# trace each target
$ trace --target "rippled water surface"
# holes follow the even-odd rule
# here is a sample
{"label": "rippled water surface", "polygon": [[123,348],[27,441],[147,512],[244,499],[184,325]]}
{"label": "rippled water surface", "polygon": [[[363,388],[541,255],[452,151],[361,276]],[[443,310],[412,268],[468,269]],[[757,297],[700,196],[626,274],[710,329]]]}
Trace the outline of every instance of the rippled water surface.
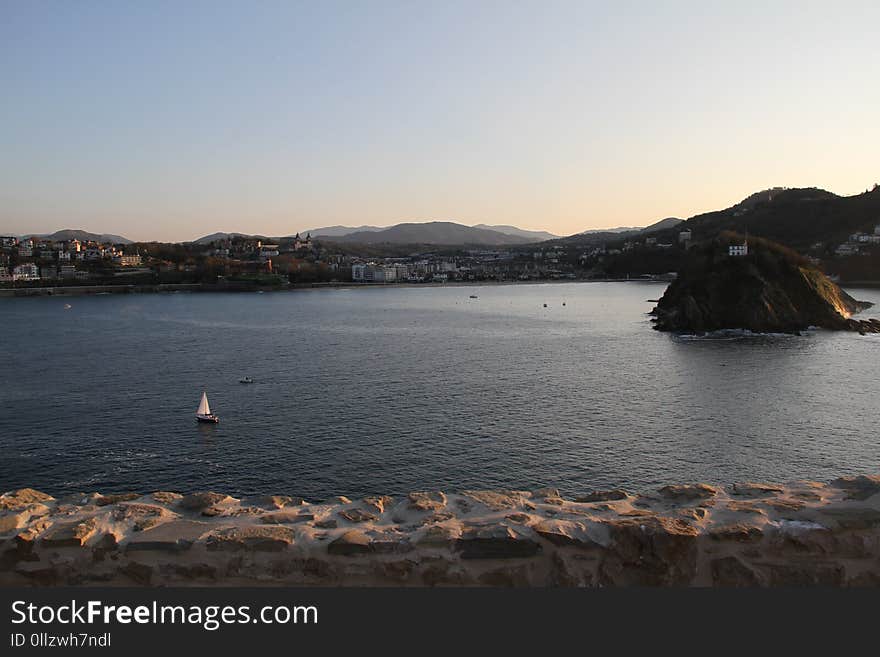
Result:
{"label": "rippled water surface", "polygon": [[[338,289],[259,294],[114,295],[68,298],[0,299],[0,372],[0,490],[29,485],[49,492],[213,489],[236,494],[282,492],[318,499],[336,494],[397,493],[422,489],[556,486],[570,494],[612,485],[643,489],[667,482],[815,479],[880,470],[880,437],[878,433],[880,337],[816,331],[803,335],[686,339],[652,331],[646,314],[664,287],[640,282],[466,287]],[[203,388],[222,423],[199,427],[192,418]],[[880,303],[878,290],[852,290],[855,297]],[[245,375],[255,378],[253,386],[237,382]],[[880,316],[877,306],[864,315]]]}

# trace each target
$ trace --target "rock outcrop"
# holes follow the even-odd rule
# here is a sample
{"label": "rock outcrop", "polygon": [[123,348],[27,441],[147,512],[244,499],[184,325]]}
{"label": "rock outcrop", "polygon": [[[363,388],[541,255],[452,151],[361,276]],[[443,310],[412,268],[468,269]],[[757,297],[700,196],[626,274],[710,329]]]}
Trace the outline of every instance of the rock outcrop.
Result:
{"label": "rock outcrop", "polygon": [[398,498],[373,496],[353,501],[342,496],[320,504],[282,495],[240,499],[217,493],[91,495],[79,494],[59,499],[28,488],[0,495],[0,585],[90,585],[521,586],[880,586],[880,476],[841,477],[828,484],[802,481],[781,485],[744,482],[722,487],[702,483],[661,487],[656,493],[638,494],[620,490],[588,492],[568,499],[552,488],[535,491],[464,491],[460,493],[422,492]]}
{"label": "rock outcrop", "polygon": [[727,234],[715,240],[693,248],[677,279],[671,283],[653,311],[655,329],[683,333],[702,333],[727,329],[740,329],[763,333],[796,333],[811,327],[872,333],[880,332],[880,319],[856,320],[850,316],[870,307],[870,303],[855,300],[803,257],[781,246],[755,237],[748,240],[748,256],[732,256],[727,253],[729,244],[741,244],[745,238]]}

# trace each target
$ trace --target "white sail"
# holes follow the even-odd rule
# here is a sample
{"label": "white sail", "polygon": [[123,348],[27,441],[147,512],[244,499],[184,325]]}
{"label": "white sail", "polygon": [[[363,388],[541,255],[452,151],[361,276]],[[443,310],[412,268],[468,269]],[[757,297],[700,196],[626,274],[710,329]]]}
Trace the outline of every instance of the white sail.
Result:
{"label": "white sail", "polygon": [[199,406],[197,411],[197,415],[201,415],[206,416],[210,415],[211,413],[207,397],[206,392],[203,392]]}

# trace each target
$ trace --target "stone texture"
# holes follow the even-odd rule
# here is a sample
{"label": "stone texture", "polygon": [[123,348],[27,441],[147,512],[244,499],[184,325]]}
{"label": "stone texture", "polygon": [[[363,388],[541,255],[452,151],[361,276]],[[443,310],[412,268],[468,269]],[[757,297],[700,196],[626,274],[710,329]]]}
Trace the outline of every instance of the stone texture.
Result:
{"label": "stone texture", "polygon": [[880,586],[880,500],[874,492],[878,477],[843,477],[827,485],[801,481],[783,485],[750,483],[718,488],[706,484],[672,485],[651,496],[602,490],[571,503],[551,489],[531,491],[466,491],[448,496],[440,492],[417,492],[396,500],[377,496],[310,504],[278,494],[237,500],[221,493],[199,493],[182,497],[175,493],[129,494],[126,499],[79,492],[59,500],[27,488],[0,496],[0,585],[133,585],[444,586]]}
{"label": "stone texture", "polygon": [[50,527],[42,536],[40,540],[43,546],[52,548],[71,547],[82,547],[96,531],[96,523],[91,519],[80,522],[74,522],[58,523]]}
{"label": "stone texture", "polygon": [[351,509],[345,509],[338,512],[338,516],[349,522],[359,523],[376,521],[379,518],[374,514],[359,508],[353,508]]}
{"label": "stone texture", "polygon": [[179,500],[178,505],[181,509],[189,511],[203,511],[220,503],[230,501],[233,499],[226,495],[214,492],[200,492],[188,495]]}
{"label": "stone texture", "polygon": [[232,527],[218,530],[206,537],[206,545],[208,550],[232,550],[281,551],[294,542],[294,532],[291,528],[275,525],[259,525],[261,526]]}
{"label": "stone texture", "polygon": [[16,510],[24,507],[30,504],[37,503],[46,502],[54,500],[52,496],[30,488],[25,488],[5,493],[0,498],[0,509],[7,509]]}
{"label": "stone texture", "polygon": [[522,494],[516,491],[481,491],[471,490],[462,492],[463,495],[491,510],[497,510],[516,509],[522,507],[525,498]]}
{"label": "stone texture", "polygon": [[420,511],[434,511],[442,509],[446,506],[447,500],[445,493],[439,492],[416,492],[410,493],[408,497],[409,501],[409,509]]}
{"label": "stone texture", "polygon": [[621,489],[612,489],[614,490],[594,491],[592,493],[574,498],[575,502],[582,503],[591,503],[605,501],[614,501],[627,499],[629,496],[627,492]]}
{"label": "stone texture", "polygon": [[707,484],[701,483],[696,484],[678,485],[669,485],[660,489],[660,494],[665,497],[673,500],[686,501],[711,499],[717,495],[718,489]]}
{"label": "stone texture", "polygon": [[880,493],[880,476],[863,476],[841,477],[831,482],[831,486],[845,490],[848,494],[848,499],[861,500],[866,500],[874,495]]}
{"label": "stone texture", "polygon": [[102,495],[97,498],[94,503],[98,506],[104,506],[138,499],[141,495],[138,493],[128,492],[126,493],[121,493],[105,495]]}
{"label": "stone texture", "polygon": [[764,484],[749,482],[737,483],[733,484],[732,489],[733,494],[741,496],[754,497],[760,497],[779,493],[784,491],[782,487]]}
{"label": "stone texture", "polygon": [[327,549],[328,553],[332,555],[349,556],[367,554],[371,553],[373,550],[370,539],[367,535],[360,531],[356,530],[349,530],[330,543]]}
{"label": "stone texture", "polygon": [[521,535],[509,527],[494,525],[488,527],[470,530],[463,534],[455,543],[456,550],[460,552],[463,559],[502,559],[531,557],[538,553],[541,548],[540,544],[531,538]]}
{"label": "stone texture", "polygon": [[210,523],[188,520],[177,520],[167,522],[133,535],[125,546],[126,552],[144,551],[182,552],[187,550],[204,534],[211,529]]}

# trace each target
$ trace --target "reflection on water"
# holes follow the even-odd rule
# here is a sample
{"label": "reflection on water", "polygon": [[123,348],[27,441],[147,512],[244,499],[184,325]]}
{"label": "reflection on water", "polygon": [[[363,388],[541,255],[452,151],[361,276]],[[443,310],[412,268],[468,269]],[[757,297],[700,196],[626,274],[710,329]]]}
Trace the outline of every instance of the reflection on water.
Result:
{"label": "reflection on water", "polygon": [[[0,388],[0,489],[29,485],[59,493],[76,490],[216,489],[231,493],[286,492],[319,499],[333,494],[395,493],[430,488],[557,486],[569,494],[604,486],[651,487],[668,481],[817,478],[878,470],[880,443],[876,438],[878,384],[874,372],[880,337],[812,331],[800,336],[719,336],[697,340],[653,332],[646,314],[663,288],[642,282],[433,288],[383,288],[306,291],[272,294],[194,294],[88,297],[61,299],[10,299],[0,302],[6,384]],[[199,425],[192,418],[202,390],[207,390],[220,425]],[[877,291],[857,290],[855,297],[880,302]],[[243,375],[255,378],[253,385],[239,384]]]}

